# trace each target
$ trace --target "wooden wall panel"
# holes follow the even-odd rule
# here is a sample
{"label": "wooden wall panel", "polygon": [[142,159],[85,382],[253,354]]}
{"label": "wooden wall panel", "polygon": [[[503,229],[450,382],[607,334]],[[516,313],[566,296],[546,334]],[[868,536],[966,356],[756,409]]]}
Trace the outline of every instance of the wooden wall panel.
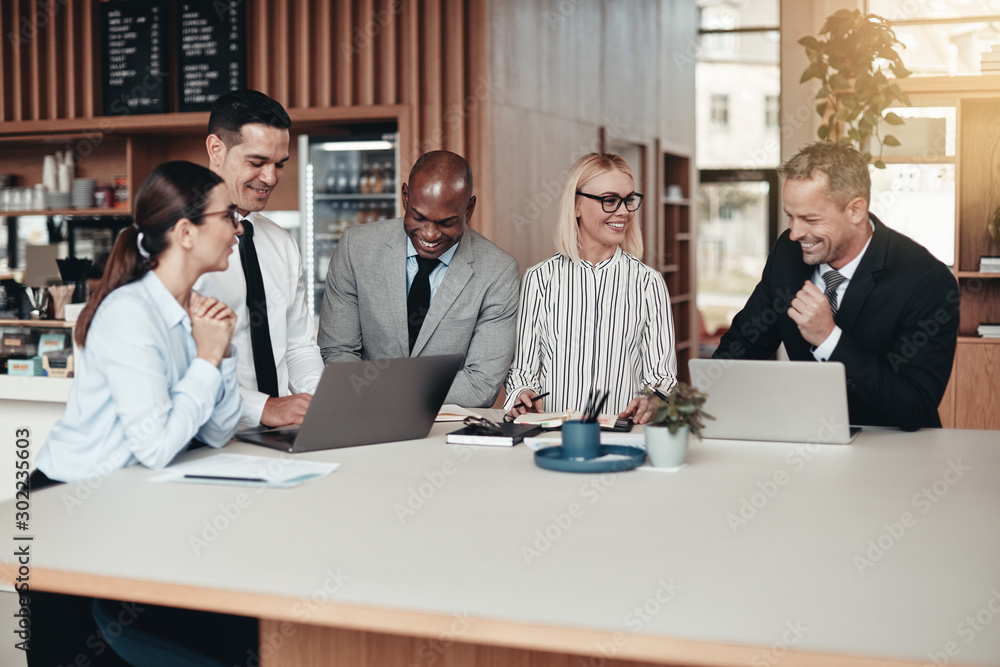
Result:
{"label": "wooden wall panel", "polygon": [[1000,403],[1000,385],[996,380],[995,370],[1000,364],[1000,346],[977,338],[970,341],[959,341],[955,361],[958,371],[955,376],[955,425],[961,428],[1000,430],[1000,412],[997,408]]}
{"label": "wooden wall panel", "polygon": [[[486,69],[485,42],[485,0],[247,0],[247,85],[273,97],[290,110],[401,104],[410,106],[412,128],[405,128],[409,144],[401,148],[404,175],[420,152],[445,147],[465,155],[476,169],[483,165],[482,119],[485,114]],[[100,77],[95,75],[101,49],[95,34],[99,0],[3,0],[0,4],[0,26],[5,36],[13,31],[17,39],[4,39],[0,52],[0,122],[17,122],[17,126],[0,127],[0,134],[76,129],[80,124],[53,125],[52,121],[94,119],[100,111]],[[22,32],[22,17],[47,17],[36,26],[30,23]],[[47,121],[34,128],[32,121]]]}

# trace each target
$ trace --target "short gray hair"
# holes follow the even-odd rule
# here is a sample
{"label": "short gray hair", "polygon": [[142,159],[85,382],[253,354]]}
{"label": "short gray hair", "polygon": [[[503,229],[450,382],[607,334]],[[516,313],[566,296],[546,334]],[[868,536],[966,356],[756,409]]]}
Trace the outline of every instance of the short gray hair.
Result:
{"label": "short gray hair", "polygon": [[793,157],[779,167],[778,173],[786,179],[811,179],[817,171],[827,174],[828,180],[828,190],[830,197],[842,207],[855,198],[861,197],[870,205],[871,180],[867,163],[859,151],[851,145],[821,141],[817,141],[806,146]]}

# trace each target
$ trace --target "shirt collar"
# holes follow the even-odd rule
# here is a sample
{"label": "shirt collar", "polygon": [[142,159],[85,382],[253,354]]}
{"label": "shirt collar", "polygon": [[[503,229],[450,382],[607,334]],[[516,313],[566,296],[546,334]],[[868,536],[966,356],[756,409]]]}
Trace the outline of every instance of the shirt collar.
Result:
{"label": "shirt collar", "polygon": [[[449,266],[456,253],[460,243],[457,243],[452,246],[439,257],[438,260],[447,267]],[[415,257],[417,256],[417,252],[409,236],[407,236],[406,239],[407,250],[406,254],[406,258]]]}
{"label": "shirt collar", "polygon": [[[873,235],[871,235],[860,253],[850,262],[837,271],[848,281],[852,278],[857,269],[871,242]],[[819,266],[819,275],[821,276],[833,268],[828,264],[824,263]],[[869,220],[873,231],[874,231],[874,224]]]}
{"label": "shirt collar", "polygon": [[588,260],[581,260],[582,264],[588,266],[592,266],[596,271],[612,265],[618,261],[622,257],[624,253],[620,246],[616,246],[615,253],[607,259],[603,260],[595,265],[591,264]]}
{"label": "shirt collar", "polygon": [[187,312],[169,291],[154,271],[150,270],[141,280],[141,283],[148,294],[153,305],[162,315],[168,327],[172,327],[188,318]]}

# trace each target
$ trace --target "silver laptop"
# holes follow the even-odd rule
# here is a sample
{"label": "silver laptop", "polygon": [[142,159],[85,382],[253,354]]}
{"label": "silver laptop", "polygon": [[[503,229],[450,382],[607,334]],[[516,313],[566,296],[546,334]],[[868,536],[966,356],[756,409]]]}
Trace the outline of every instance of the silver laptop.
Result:
{"label": "silver laptop", "polygon": [[689,364],[692,385],[708,396],[703,409],[717,419],[705,421],[704,438],[832,444],[850,443],[861,429],[849,427],[845,369],[840,362],[808,362],[711,359],[690,359]]}
{"label": "silver laptop", "polygon": [[268,430],[259,428],[235,433],[237,439],[289,452],[302,452],[422,438],[426,437],[457,373],[463,367],[464,355],[452,355],[331,363],[325,366],[320,382],[300,427],[288,427]]}

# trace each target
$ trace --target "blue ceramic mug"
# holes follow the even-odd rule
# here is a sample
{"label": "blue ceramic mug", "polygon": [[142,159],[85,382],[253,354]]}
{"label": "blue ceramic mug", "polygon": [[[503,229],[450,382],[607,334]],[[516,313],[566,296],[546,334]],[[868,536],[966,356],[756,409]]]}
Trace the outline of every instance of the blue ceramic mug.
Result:
{"label": "blue ceramic mug", "polygon": [[576,460],[583,460],[596,458],[599,454],[600,440],[600,427],[598,422],[585,422],[577,420],[563,422],[562,429],[562,437],[563,457]]}

